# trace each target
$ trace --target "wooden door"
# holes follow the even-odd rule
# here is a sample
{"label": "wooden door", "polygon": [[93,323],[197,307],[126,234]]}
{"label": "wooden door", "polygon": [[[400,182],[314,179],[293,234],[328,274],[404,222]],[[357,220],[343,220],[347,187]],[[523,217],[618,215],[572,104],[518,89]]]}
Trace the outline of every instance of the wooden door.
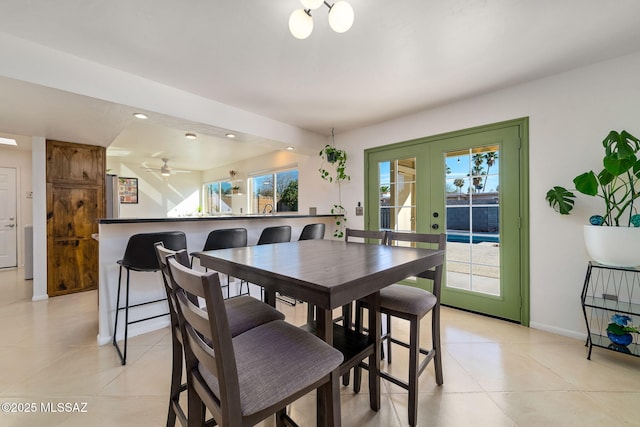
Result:
{"label": "wooden door", "polygon": [[94,289],[98,287],[98,243],[91,235],[98,232],[97,219],[104,217],[104,185],[106,150],[102,147],[47,140],[47,213],[48,295],[53,296]]}

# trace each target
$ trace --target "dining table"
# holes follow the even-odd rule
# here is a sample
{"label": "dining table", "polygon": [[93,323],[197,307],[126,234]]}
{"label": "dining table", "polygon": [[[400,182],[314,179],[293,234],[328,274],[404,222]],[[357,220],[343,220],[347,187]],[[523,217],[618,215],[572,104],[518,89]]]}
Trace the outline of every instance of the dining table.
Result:
{"label": "dining table", "polygon": [[[345,360],[341,367],[341,376],[368,356],[370,408],[377,412],[380,407],[380,394],[381,326],[379,308],[379,292],[382,288],[433,268],[444,262],[444,250],[360,243],[324,239],[299,241],[216,250],[202,252],[200,258],[202,266],[264,287],[265,302],[275,306],[276,292],[316,306],[316,318],[312,325],[304,325],[323,340],[341,350]],[[331,313],[334,309],[347,305],[358,299],[366,299],[369,307],[368,328],[369,332],[366,336],[344,325],[335,324]],[[317,394],[317,425],[340,425],[339,395],[335,395],[330,387],[322,387]],[[330,405],[337,405],[338,420],[326,420],[324,409]]]}

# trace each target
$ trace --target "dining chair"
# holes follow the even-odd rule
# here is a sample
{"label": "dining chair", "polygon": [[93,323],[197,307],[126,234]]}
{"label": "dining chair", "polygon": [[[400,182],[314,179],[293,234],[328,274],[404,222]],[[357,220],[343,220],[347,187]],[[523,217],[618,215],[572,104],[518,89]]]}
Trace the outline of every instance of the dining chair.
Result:
{"label": "dining chair", "polygon": [[[286,406],[312,391],[324,392],[331,399],[323,399],[325,412],[319,418],[325,417],[328,425],[340,425],[339,367],[343,359],[342,353],[312,334],[281,320],[276,320],[260,325],[234,337],[230,334],[229,320],[217,273],[196,271],[182,265],[170,257],[168,261],[171,276],[176,287],[174,292],[178,305],[178,313],[185,342],[189,426],[204,426],[206,409],[210,412],[218,426],[251,426],[275,414],[276,426],[295,425],[286,413]],[[202,298],[206,301],[206,313],[187,299],[189,294]]]}
{"label": "dining chair", "polygon": [[[177,302],[173,291],[175,286],[171,279],[167,259],[172,256],[177,262],[186,267],[191,265],[186,250],[175,251],[164,247],[163,242],[156,242],[154,246],[162,274],[163,283],[168,297],[171,321],[172,349],[172,366],[168,417],[167,418],[167,427],[173,427],[177,416],[182,426],[187,426],[187,416],[180,404],[180,394],[187,389],[187,385],[182,380],[184,352],[184,340],[179,325],[177,310]],[[285,316],[273,308],[249,296],[244,296],[225,299],[225,304],[231,335],[236,336],[256,326],[275,320],[284,320]],[[195,305],[200,306],[198,299],[193,295],[188,295],[189,300]]]}
{"label": "dining chair", "polygon": [[[129,309],[166,301],[167,297],[130,304],[130,272],[157,272],[160,268],[154,247],[155,242],[163,241],[165,246],[174,250],[186,249],[186,234],[180,231],[171,231],[169,232],[141,233],[132,235],[129,239],[122,259],[118,260],[119,268],[119,277],[117,291],[115,315],[112,343],[115,347],[123,365],[126,364],[129,325],[171,314],[169,312],[162,314],[129,321]],[[125,310],[123,349],[121,350],[117,340],[119,315],[121,310]],[[125,306],[120,307],[122,276],[123,268],[126,272]]]}
{"label": "dining chair", "polygon": [[[443,385],[443,377],[441,355],[440,328],[440,301],[442,277],[444,268],[442,264],[434,268],[421,273],[417,277],[430,279],[433,284],[432,292],[416,287],[400,284],[393,284],[380,290],[380,312],[386,315],[387,319],[386,323],[387,331],[380,339],[388,341],[387,350],[387,363],[392,364],[391,344],[396,344],[409,349],[409,366],[408,381],[404,381],[384,371],[380,371],[381,377],[403,388],[408,390],[408,419],[411,426],[416,424],[417,416],[418,378],[430,362],[434,360],[436,381],[437,385]],[[387,231],[387,244],[430,244],[440,250],[446,250],[446,234],[405,233],[401,232]],[[431,311],[432,315],[431,321],[432,333],[432,347],[429,351],[420,347],[419,339],[420,335],[420,320]],[[392,316],[410,321],[409,343],[393,338],[391,330],[391,320]],[[358,300],[356,310],[356,328],[359,332],[363,329],[362,320],[362,310],[367,306],[365,301]],[[354,391],[359,392],[361,381],[361,366],[367,366],[362,364],[354,369]],[[425,355],[424,361],[420,362],[420,354]]]}
{"label": "dining chair", "polygon": [[[232,248],[239,247],[243,247],[247,245],[247,232],[246,228],[229,228],[225,229],[220,229],[212,230],[208,235],[204,245],[202,251],[193,252],[190,254],[191,258],[191,265],[193,265],[194,259],[200,259],[200,254],[205,251],[211,250]],[[230,298],[230,277],[227,275],[226,285],[222,285],[227,289],[227,298]],[[242,293],[240,288],[240,294]]]}
{"label": "dining chair", "polygon": [[307,240],[320,239],[324,239],[325,231],[325,223],[314,223],[312,224],[308,224],[304,226],[302,230],[298,240]]}

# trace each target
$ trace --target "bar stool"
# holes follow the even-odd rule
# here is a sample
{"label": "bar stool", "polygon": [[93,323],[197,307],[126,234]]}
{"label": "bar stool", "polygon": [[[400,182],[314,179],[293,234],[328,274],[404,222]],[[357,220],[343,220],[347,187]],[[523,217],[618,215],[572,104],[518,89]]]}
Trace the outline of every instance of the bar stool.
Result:
{"label": "bar stool", "polygon": [[[388,339],[387,354],[387,362],[391,364],[391,343],[399,345],[409,350],[409,370],[407,382],[401,380],[384,371],[380,371],[381,377],[407,390],[408,394],[408,421],[411,426],[416,425],[417,419],[418,378],[430,361],[434,360],[436,382],[438,386],[443,384],[440,335],[440,300],[443,266],[442,264],[433,269],[427,270],[415,276],[429,279],[433,281],[433,292],[411,286],[399,284],[393,284],[380,291],[380,313],[387,315],[387,333],[381,337],[383,341]],[[440,250],[446,250],[446,234],[405,233],[389,231],[387,235],[387,244],[391,245],[395,242],[428,243],[436,246]],[[421,348],[419,343],[420,331],[420,321],[428,312],[432,313],[431,325],[432,329],[432,348],[428,350]],[[391,316],[410,321],[409,344],[391,336]],[[356,311],[356,328],[362,332],[362,309],[367,307],[364,301],[358,300]],[[358,392],[360,388],[361,372],[361,366],[367,368],[364,363],[354,369],[354,392]],[[419,359],[420,354],[427,356],[421,363]]]}
{"label": "bar stool", "polygon": [[[129,321],[129,309],[155,303],[166,301],[167,297],[129,305],[130,287],[130,271],[143,272],[155,272],[160,270],[154,244],[162,241],[167,248],[175,250],[186,249],[186,236],[183,232],[173,231],[171,232],[143,233],[132,235],[127,244],[123,258],[117,262],[120,266],[117,294],[116,309],[112,343],[115,347],[121,360],[122,366],[126,364],[128,334],[128,325],[168,315],[170,312]],[[124,341],[122,351],[117,341],[118,323],[120,310],[125,310]],[[125,306],[120,306],[122,274],[124,268],[126,272]]]}
{"label": "bar stool", "polygon": [[[191,266],[195,258],[199,259],[202,252],[210,250],[223,249],[239,247],[243,247],[247,245],[247,232],[246,228],[230,228],[226,229],[219,229],[211,231],[208,235],[202,251],[194,252],[190,253],[191,259]],[[221,286],[227,289],[227,299],[230,295],[229,289],[230,279],[227,274],[227,284]],[[242,289],[240,289],[240,294],[242,293]],[[208,271],[206,267],[204,271]]]}
{"label": "bar stool", "polygon": [[[273,226],[264,228],[261,233],[258,240],[257,245],[271,244],[278,243],[290,242],[291,238],[291,226],[287,225],[281,226]],[[286,297],[278,296],[278,299],[292,306],[296,304],[295,300]],[[264,300],[264,290],[261,286],[261,300]],[[249,292],[249,285],[247,282],[247,292]],[[241,284],[241,290],[242,288],[242,282]]]}
{"label": "bar stool", "polygon": [[309,224],[305,225],[300,235],[298,240],[307,240],[320,239],[324,239],[325,231],[325,224],[321,223],[315,223],[313,224]]}
{"label": "bar stool", "polygon": [[264,228],[258,240],[257,245],[269,244],[287,242],[291,241],[291,226],[287,225],[282,226],[273,226]]}

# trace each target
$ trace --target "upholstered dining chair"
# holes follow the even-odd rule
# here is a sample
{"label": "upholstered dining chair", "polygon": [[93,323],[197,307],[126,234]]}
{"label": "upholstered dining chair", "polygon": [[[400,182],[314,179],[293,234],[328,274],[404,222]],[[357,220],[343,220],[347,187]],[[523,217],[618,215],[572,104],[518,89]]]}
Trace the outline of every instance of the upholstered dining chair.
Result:
{"label": "upholstered dining chair", "polygon": [[[154,247],[155,242],[162,241],[166,247],[176,250],[185,249],[187,245],[185,232],[177,231],[164,232],[142,233],[132,235],[129,239],[122,259],[118,260],[119,270],[119,277],[117,291],[115,316],[112,343],[115,347],[123,365],[126,364],[129,325],[171,314],[167,313],[129,321],[129,312],[131,308],[141,307],[145,305],[164,302],[166,298],[156,299],[130,304],[130,279],[131,271],[141,273],[156,272],[160,269]],[[125,313],[123,348],[122,351],[117,341],[119,314],[123,309]],[[126,270],[125,306],[120,306],[122,277],[123,269]]]}
{"label": "upholstered dining chair", "polygon": [[[380,312],[387,317],[387,332],[382,336],[382,340],[388,340],[387,353],[387,363],[392,363],[391,343],[396,344],[409,349],[409,366],[408,381],[404,381],[381,370],[381,377],[403,388],[408,390],[408,417],[409,425],[415,426],[417,417],[418,378],[430,361],[434,360],[436,382],[439,386],[443,384],[440,335],[440,300],[443,268],[442,264],[433,269],[428,270],[418,275],[418,277],[430,279],[433,284],[432,292],[416,287],[399,284],[393,284],[380,290]],[[387,244],[430,244],[440,250],[446,250],[446,233],[434,234],[408,233],[387,231]],[[428,312],[432,313],[431,323],[432,333],[432,347],[429,351],[420,347],[419,339],[420,335],[420,321]],[[410,321],[409,343],[393,338],[391,330],[391,320],[392,316]],[[358,301],[356,311],[356,329],[362,331],[362,310],[367,304],[363,301]],[[354,389],[357,393],[360,389],[361,369],[358,365],[354,371]],[[420,354],[425,355],[424,361],[420,362]]]}
{"label": "upholstered dining chair", "polygon": [[[243,247],[247,245],[247,232],[246,228],[229,228],[225,229],[220,229],[212,230],[208,235],[202,250],[203,251],[191,252],[191,263],[193,266],[194,259],[199,259],[202,252],[210,250],[223,249],[239,247]],[[227,289],[227,298],[231,297],[229,289],[230,279],[227,275],[226,285],[222,286]]]}
{"label": "upholstered dining chair", "polygon": [[[167,427],[175,426],[176,417],[183,426],[187,426],[187,416],[179,402],[181,393],[186,390],[187,386],[182,380],[184,352],[183,337],[179,325],[177,310],[177,302],[173,291],[175,286],[171,279],[167,260],[170,256],[183,266],[190,267],[190,262],[186,250],[174,251],[163,246],[163,242],[156,242],[155,248],[162,275],[163,283],[167,292],[171,319],[172,351],[172,365],[169,407],[167,422]],[[230,331],[232,336],[236,336],[256,326],[275,320],[284,320],[285,316],[273,308],[249,296],[240,296],[225,300],[224,304],[226,308]],[[195,305],[199,307],[199,300],[193,295],[188,295],[189,300]]]}
{"label": "upholstered dining chair", "polygon": [[[185,345],[188,385],[188,414],[190,426],[204,426],[206,408],[212,415],[217,424],[223,426],[252,426],[276,413],[276,426],[295,425],[286,413],[286,406],[311,391],[322,388],[332,398],[325,402],[325,416],[329,425],[340,425],[339,367],[343,359],[342,353],[312,334],[281,320],[277,320],[263,324],[234,337],[230,332],[229,321],[217,273],[195,271],[182,265],[172,258],[167,258],[172,278],[176,287],[175,294]],[[189,294],[203,298],[206,302],[206,314],[188,299]]]}

